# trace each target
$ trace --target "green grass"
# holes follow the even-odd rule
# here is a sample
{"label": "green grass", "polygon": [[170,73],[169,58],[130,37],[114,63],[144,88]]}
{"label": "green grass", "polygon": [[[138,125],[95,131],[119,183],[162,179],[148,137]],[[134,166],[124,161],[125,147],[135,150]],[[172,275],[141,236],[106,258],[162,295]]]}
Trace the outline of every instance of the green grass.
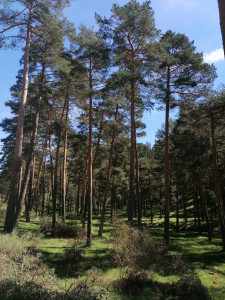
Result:
{"label": "green grass", "polygon": [[[121,277],[121,271],[114,266],[111,253],[113,249],[111,233],[113,226],[110,222],[109,216],[107,217],[102,238],[98,238],[99,217],[94,217],[93,224],[93,245],[89,248],[85,246],[85,239],[79,241],[77,247],[82,250],[82,259],[73,266],[66,256],[66,250],[70,249],[75,239],[61,238],[53,238],[43,235],[37,240],[37,246],[42,255],[43,259],[50,267],[54,268],[60,285],[64,286],[80,277],[84,279],[95,277],[95,283],[106,286],[113,294],[115,299],[128,299],[125,295],[119,294],[113,290],[113,282]],[[170,235],[170,253],[173,255],[180,255],[193,273],[199,277],[204,285],[208,288],[212,296],[213,300],[225,300],[225,253],[221,252],[221,242],[219,238],[214,238],[210,243],[206,235],[204,236],[191,231],[182,231],[179,233],[171,230]],[[149,271],[149,275],[153,280],[164,283],[171,283],[179,279],[180,275],[168,273],[164,267],[158,272]],[[28,223],[22,218],[19,227],[19,233],[24,233],[30,231],[36,234],[40,233],[39,221],[37,217],[32,223]],[[135,296],[128,296],[130,300],[149,299],[153,300],[162,299],[146,287],[141,295]],[[163,235],[163,228],[148,228],[155,239],[162,239]],[[67,222],[77,226],[81,223],[71,218]],[[117,217],[124,218],[126,213],[122,212]],[[156,223],[161,223],[162,219],[156,219]],[[4,225],[0,222],[0,231]],[[148,223],[148,218],[142,220]],[[171,221],[175,222],[173,215]]]}

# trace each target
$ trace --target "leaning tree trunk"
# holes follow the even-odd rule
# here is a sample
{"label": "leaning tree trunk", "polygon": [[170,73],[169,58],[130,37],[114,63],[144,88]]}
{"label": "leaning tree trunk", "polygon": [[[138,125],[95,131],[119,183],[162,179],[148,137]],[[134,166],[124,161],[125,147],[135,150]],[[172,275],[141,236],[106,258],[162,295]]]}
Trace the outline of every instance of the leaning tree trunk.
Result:
{"label": "leaning tree trunk", "polygon": [[107,175],[105,189],[103,202],[102,206],[102,210],[101,217],[100,225],[98,233],[98,236],[101,237],[103,232],[104,220],[105,222],[106,205],[108,194],[110,180],[112,164],[112,160],[114,148],[115,135],[116,131],[116,124],[118,113],[118,103],[116,107],[115,118],[115,123],[113,127],[113,131],[111,143],[110,153],[109,157]]}
{"label": "leaning tree trunk", "polygon": [[24,56],[23,79],[22,89],[21,94],[21,98],[18,115],[17,127],[16,136],[16,140],[14,152],[14,157],[12,166],[12,172],[10,186],[10,190],[7,208],[4,229],[5,232],[12,232],[14,228],[15,222],[17,217],[16,212],[16,207],[19,197],[20,172],[20,170],[22,163],[23,134],[24,124],[25,107],[27,99],[28,86],[29,82],[28,78],[29,68],[30,39],[31,35],[31,21],[33,10],[33,2],[30,9],[29,17],[27,25],[27,32],[25,49]]}
{"label": "leaning tree trunk", "polygon": [[222,36],[223,43],[224,53],[225,55],[225,1],[223,0],[218,0],[219,10],[220,20],[220,24]]}

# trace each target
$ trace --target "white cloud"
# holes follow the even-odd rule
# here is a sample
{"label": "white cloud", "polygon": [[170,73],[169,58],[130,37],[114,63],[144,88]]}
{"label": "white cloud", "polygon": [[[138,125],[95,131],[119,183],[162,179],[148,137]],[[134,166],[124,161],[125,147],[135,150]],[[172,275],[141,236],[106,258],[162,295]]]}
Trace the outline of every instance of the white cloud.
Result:
{"label": "white cloud", "polygon": [[214,50],[212,52],[208,53],[204,53],[204,61],[207,63],[213,63],[218,62],[222,60],[224,60],[224,52],[222,48]]}

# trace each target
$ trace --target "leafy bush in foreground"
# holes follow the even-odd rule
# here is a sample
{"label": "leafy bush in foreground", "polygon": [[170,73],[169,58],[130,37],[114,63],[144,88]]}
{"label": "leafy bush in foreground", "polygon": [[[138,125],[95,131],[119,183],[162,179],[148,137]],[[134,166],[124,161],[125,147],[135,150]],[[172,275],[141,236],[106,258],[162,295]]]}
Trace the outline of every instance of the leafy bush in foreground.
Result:
{"label": "leafy bush in foreground", "polygon": [[54,271],[42,262],[40,255],[35,251],[30,250],[30,246],[32,243],[30,234],[19,237],[14,233],[12,234],[0,234],[0,300],[37,300],[73,300],[104,300],[109,299],[107,293],[103,290],[97,290],[95,289],[85,281],[80,280],[76,283],[72,284],[69,288],[63,291],[58,288],[56,278]]}

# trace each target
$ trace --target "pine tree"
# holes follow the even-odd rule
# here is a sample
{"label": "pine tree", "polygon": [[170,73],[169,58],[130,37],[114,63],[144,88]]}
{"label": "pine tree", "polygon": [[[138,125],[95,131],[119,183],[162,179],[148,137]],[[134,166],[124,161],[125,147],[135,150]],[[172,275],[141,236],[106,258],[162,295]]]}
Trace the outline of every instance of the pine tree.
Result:
{"label": "pine tree", "polygon": [[[15,39],[21,40],[25,39],[25,44],[23,62],[23,80],[20,105],[18,115],[16,138],[11,180],[9,192],[9,197],[4,230],[7,232],[11,232],[15,226],[16,230],[17,225],[18,215],[21,209],[20,189],[20,173],[22,162],[23,135],[25,108],[27,100],[28,84],[29,64],[30,46],[31,42],[35,44],[35,41],[37,37],[36,32],[48,15],[59,13],[64,6],[64,1],[57,2],[45,0],[41,1],[31,0],[29,1],[19,1],[22,7],[20,12],[12,10],[8,7],[4,7],[0,12],[0,25],[4,27],[0,32],[0,37],[1,41],[12,40],[12,46],[15,46]],[[9,32],[13,29],[18,29],[18,34],[11,36]]]}
{"label": "pine tree", "polygon": [[79,59],[83,62],[86,67],[88,82],[87,91],[86,95],[89,101],[89,105],[88,116],[89,120],[88,141],[88,159],[87,157],[88,165],[88,212],[87,235],[87,245],[90,246],[92,245],[92,201],[93,203],[92,194],[93,185],[92,154],[92,136],[93,110],[94,100],[98,98],[100,95],[99,93],[104,82],[104,77],[106,74],[109,63],[109,49],[104,40],[98,36],[98,34],[92,30],[87,29],[84,25],[80,27],[80,32],[77,38],[78,46],[77,52]]}
{"label": "pine tree", "polygon": [[168,31],[160,38],[161,52],[161,56],[159,56],[158,69],[158,78],[156,78],[156,82],[159,92],[157,96],[160,99],[166,104],[165,125],[165,149],[164,156],[165,162],[164,169],[165,191],[165,212],[164,235],[167,246],[169,246],[169,226],[170,204],[170,194],[169,187],[170,183],[169,156],[169,115],[170,109],[178,105],[180,100],[185,101],[190,100],[194,97],[202,97],[206,91],[207,85],[211,84],[215,77],[215,71],[214,67],[203,63],[203,59],[201,54],[196,52],[193,43],[185,35],[173,33],[172,31]]}
{"label": "pine tree", "polygon": [[129,83],[130,87],[129,97],[130,105],[130,176],[130,194],[128,204],[128,219],[131,225],[133,221],[135,194],[134,187],[135,153],[135,143],[136,139],[135,128],[135,122],[137,111],[138,88],[144,83],[144,68],[147,55],[146,53],[148,48],[147,44],[155,40],[157,33],[154,23],[153,11],[150,5],[150,1],[147,1],[140,4],[135,0],[131,0],[125,6],[113,5],[112,10],[112,14],[110,19],[103,19],[97,16],[98,21],[101,25],[103,34],[113,39],[114,55],[114,63],[123,73],[123,81]]}

